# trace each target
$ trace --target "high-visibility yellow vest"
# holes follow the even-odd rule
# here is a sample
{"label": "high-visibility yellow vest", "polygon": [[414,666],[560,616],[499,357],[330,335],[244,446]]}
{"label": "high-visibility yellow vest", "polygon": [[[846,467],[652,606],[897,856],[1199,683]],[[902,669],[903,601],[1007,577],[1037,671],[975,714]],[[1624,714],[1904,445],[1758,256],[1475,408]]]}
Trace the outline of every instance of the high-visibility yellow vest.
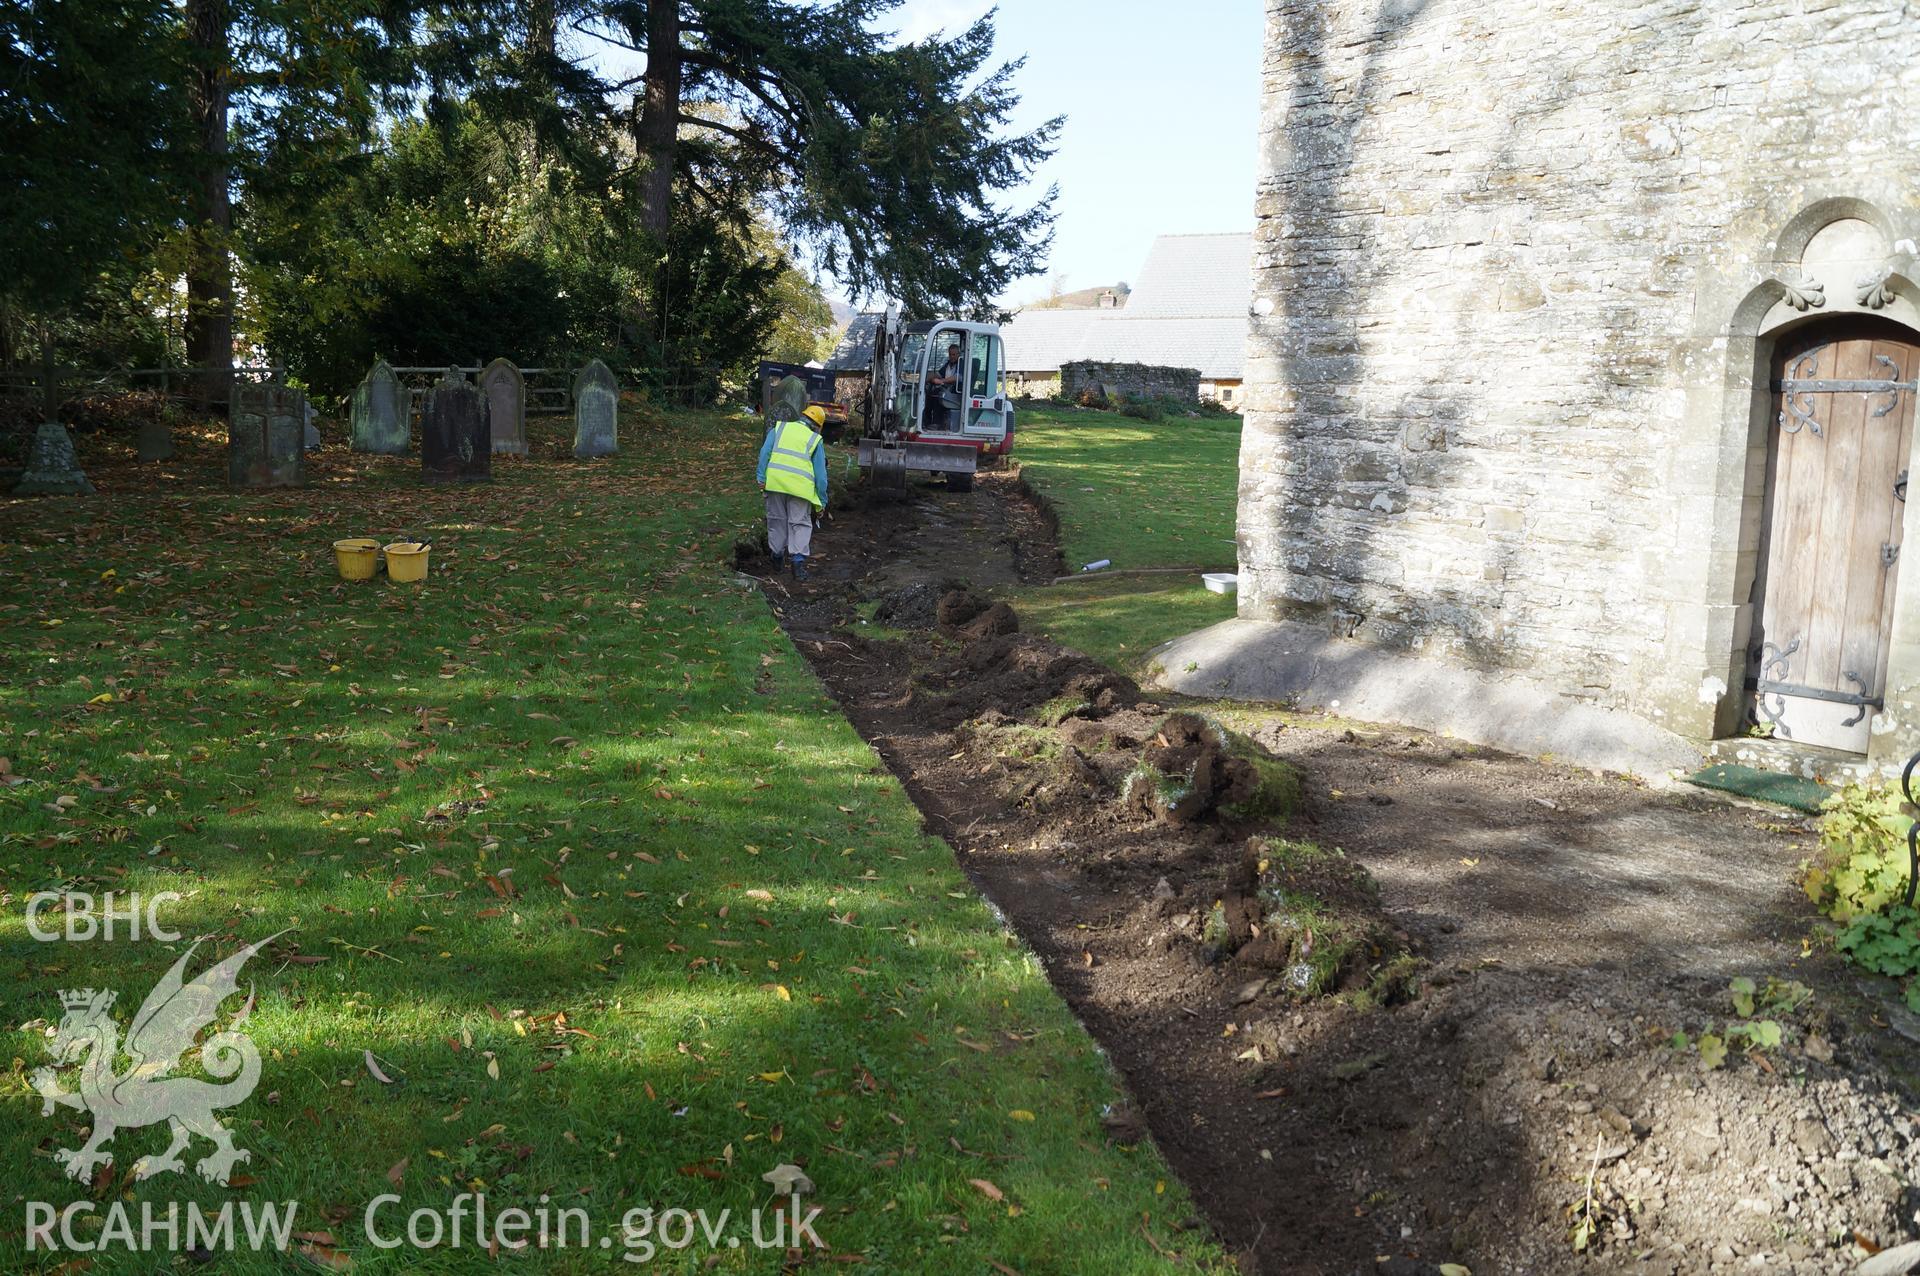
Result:
{"label": "high-visibility yellow vest", "polygon": [[816,482],[813,457],[822,444],[821,438],[803,421],[788,421],[781,426],[768,460],[765,490],[800,497],[819,508],[822,503]]}

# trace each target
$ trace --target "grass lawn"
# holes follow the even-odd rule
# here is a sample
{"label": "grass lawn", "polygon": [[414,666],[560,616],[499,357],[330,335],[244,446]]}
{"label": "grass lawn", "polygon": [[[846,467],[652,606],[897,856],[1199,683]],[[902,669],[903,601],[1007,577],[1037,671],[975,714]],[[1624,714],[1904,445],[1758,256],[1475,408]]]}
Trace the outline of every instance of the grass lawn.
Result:
{"label": "grass lawn", "polygon": [[[421,489],[411,462],[325,454],[307,492],[227,494],[217,451],[204,444],[132,495],[133,471],[95,471],[106,499],[0,503],[0,756],[0,945],[8,980],[0,1167],[0,1271],[59,1270],[73,1253],[23,1254],[27,1203],[93,1202],[73,1231],[97,1240],[112,1203],[298,1202],[296,1259],[242,1251],[207,1270],[495,1271],[468,1228],[465,1249],[376,1248],[363,1218],[383,1193],[375,1234],[403,1240],[412,1210],[447,1215],[458,1193],[485,1193],[488,1210],[587,1210],[592,1246],[499,1255],[521,1271],[610,1271],[667,1235],[622,1236],[630,1209],[732,1210],[721,1237],[751,1238],[746,1212],[775,1202],[762,1174],[787,1161],[804,1165],[836,1272],[1163,1271],[1172,1252],[1208,1269],[1220,1256],[1176,1224],[1194,1211],[1153,1150],[1108,1147],[1097,1117],[1118,1096],[1102,1057],[868,749],[835,710],[755,594],[723,565],[735,536],[755,522],[752,423],[628,418],[620,456],[595,465],[497,458],[490,487]],[[181,893],[158,920],[203,942],[192,968],[283,931],[240,975],[258,996],[247,1028],[263,1059],[257,1092],[221,1114],[251,1157],[222,1189],[191,1172],[210,1144],[195,1139],[184,1172],[132,1182],[134,1160],[165,1146],[158,1127],[120,1131],[112,1167],[84,1186],[65,1179],[54,1153],[81,1144],[86,1112],[43,1113],[31,1081],[70,987],[114,988],[121,1030],[187,943],[35,941],[24,919],[29,897],[43,891]],[[331,539],[404,532],[433,542],[433,576],[423,588],[337,580]],[[772,1271],[774,1256],[725,1241],[652,1255],[667,1270]],[[192,1265],[116,1248],[91,1255],[93,1271],[145,1272]],[[1061,429],[1023,439],[1035,462],[1072,453]]]}
{"label": "grass lawn", "polygon": [[1192,576],[1159,577],[1147,576],[1074,581],[1021,591],[1013,603],[1026,626],[1136,676],[1143,672],[1142,656],[1154,647],[1173,638],[1233,617],[1234,597],[1209,593]]}
{"label": "grass lawn", "polygon": [[[1148,423],[1107,412],[1052,407],[1020,410],[1021,430],[1015,452],[1028,483],[1047,498],[1058,518],[1068,568],[1111,557],[1116,568],[1179,566],[1232,571],[1240,418],[1174,418]],[[1028,626],[1135,675],[1145,673],[1141,656],[1160,643],[1233,616],[1234,598],[1207,592],[1195,574],[1099,576],[1020,591],[1012,600]]]}
{"label": "grass lawn", "polygon": [[1018,434],[1014,454],[1028,483],[1052,504],[1059,518],[1063,553],[1070,571],[1102,558],[1111,559],[1116,569],[1178,566],[1232,571],[1235,560],[1235,513],[1241,421],[1239,417],[1172,417],[1149,423],[1113,413],[1072,408],[1022,406],[1018,411]]}

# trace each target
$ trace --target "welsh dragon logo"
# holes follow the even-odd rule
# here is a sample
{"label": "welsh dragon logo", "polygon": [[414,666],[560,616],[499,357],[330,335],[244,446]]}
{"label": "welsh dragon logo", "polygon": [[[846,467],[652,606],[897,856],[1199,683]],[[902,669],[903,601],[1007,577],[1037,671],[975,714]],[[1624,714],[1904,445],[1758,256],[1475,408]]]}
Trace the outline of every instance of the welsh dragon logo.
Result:
{"label": "welsh dragon logo", "polygon": [[[245,963],[277,935],[247,946],[186,982],[184,972],[200,941],[189,947],[150,992],[128,1028],[124,1046],[110,1012],[116,993],[88,988],[61,993],[65,1013],[48,1043],[53,1065],[36,1069],[29,1081],[43,1099],[42,1116],[52,1115],[57,1105],[87,1111],[93,1118],[91,1135],[80,1149],[59,1149],[55,1159],[75,1181],[90,1182],[97,1167],[112,1165],[113,1155],[104,1148],[119,1130],[167,1122],[172,1142],[160,1156],[142,1156],[133,1167],[136,1180],[186,1168],[180,1156],[195,1134],[214,1143],[214,1149],[199,1159],[195,1167],[202,1178],[225,1185],[235,1165],[251,1158],[213,1113],[244,1101],[259,1083],[260,1057],[252,1041],[238,1030],[254,1005],[251,993],[231,1024],[198,1046],[201,1069],[225,1084],[171,1075],[202,1030],[212,1025],[221,1002],[238,992],[238,976]],[[78,1066],[78,1089],[59,1089],[59,1071]],[[122,1052],[132,1061],[127,1071],[114,1071]]]}

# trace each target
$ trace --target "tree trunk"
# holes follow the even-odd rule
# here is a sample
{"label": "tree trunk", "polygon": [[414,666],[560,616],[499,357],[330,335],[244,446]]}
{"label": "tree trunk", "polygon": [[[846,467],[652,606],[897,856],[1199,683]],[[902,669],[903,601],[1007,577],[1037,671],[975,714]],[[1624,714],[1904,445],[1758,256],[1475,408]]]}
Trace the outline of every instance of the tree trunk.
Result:
{"label": "tree trunk", "polygon": [[203,369],[198,396],[204,409],[224,409],[232,377],[232,276],[228,245],[230,226],[228,135],[230,82],[229,14],[226,0],[186,0],[186,25],[194,59],[189,82],[189,101],[202,162],[193,193],[193,227],[187,277],[186,347],[189,362]]}
{"label": "tree trunk", "polygon": [[663,246],[671,227],[671,197],[682,86],[681,27],[678,0],[650,0],[648,16],[647,59],[642,106],[635,137],[637,150],[649,165],[640,183],[641,224]]}
{"label": "tree trunk", "polygon": [[556,0],[530,0],[528,10],[527,51],[543,65],[555,55],[557,44],[557,23]]}

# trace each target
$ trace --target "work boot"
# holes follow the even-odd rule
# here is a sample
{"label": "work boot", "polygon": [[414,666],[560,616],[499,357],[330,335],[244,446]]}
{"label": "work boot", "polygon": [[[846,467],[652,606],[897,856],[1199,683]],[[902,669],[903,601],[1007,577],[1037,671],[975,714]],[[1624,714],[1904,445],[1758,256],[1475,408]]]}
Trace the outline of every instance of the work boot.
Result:
{"label": "work boot", "polygon": [[792,575],[795,582],[805,582],[808,578],[805,555],[793,555],[791,559]]}

